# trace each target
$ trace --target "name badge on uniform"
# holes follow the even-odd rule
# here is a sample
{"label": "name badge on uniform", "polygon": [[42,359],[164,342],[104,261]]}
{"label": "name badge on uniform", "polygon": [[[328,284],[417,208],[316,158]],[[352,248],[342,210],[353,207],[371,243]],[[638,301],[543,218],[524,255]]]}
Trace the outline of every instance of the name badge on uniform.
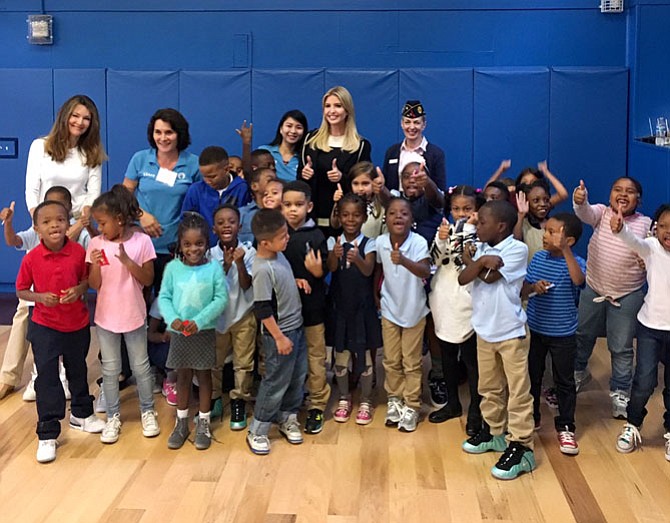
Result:
{"label": "name badge on uniform", "polygon": [[399,160],[399,159],[395,158],[397,159],[391,159],[389,160],[389,164],[397,164]]}
{"label": "name badge on uniform", "polygon": [[177,177],[177,173],[168,169],[160,168],[156,177],[156,181],[167,185],[173,187],[176,181]]}

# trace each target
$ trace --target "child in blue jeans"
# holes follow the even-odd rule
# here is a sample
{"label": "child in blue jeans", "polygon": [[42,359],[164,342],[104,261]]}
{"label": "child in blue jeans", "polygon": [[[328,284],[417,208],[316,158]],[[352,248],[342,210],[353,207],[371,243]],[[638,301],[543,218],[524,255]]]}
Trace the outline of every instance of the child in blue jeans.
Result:
{"label": "child in blue jeans", "polygon": [[254,293],[254,313],[262,325],[262,349],[265,361],[265,372],[257,395],[253,421],[249,425],[247,443],[254,454],[264,455],[270,452],[269,430],[274,421],[279,422],[279,430],[291,444],[301,444],[303,440],[296,414],[303,400],[303,388],[307,372],[307,355],[303,324],[301,300],[291,267],[282,252],[286,249],[289,239],[287,222],[280,211],[273,209],[260,209],[252,219],[252,230],[257,242],[257,252],[252,271],[252,285]]}

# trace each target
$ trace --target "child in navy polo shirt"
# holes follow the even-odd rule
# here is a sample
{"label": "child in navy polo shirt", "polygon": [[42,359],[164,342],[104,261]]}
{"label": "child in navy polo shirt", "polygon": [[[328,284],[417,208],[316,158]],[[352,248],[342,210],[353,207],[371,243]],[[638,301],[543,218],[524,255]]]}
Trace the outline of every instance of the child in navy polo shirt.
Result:
{"label": "child in navy polo shirt", "polygon": [[586,261],[572,252],[572,247],[580,238],[582,231],[581,221],[571,213],[560,213],[546,221],[543,238],[543,250],[538,251],[530,262],[522,292],[524,298],[530,296],[527,309],[528,324],[531,334],[529,357],[529,369],[534,406],[534,418],[536,429],[540,424],[540,394],[547,352],[551,355],[553,377],[557,392],[559,414],[554,419],[561,453],[576,455],[579,451],[576,439],[574,418],[576,399],[574,372],[579,295],[585,281]]}
{"label": "child in navy polo shirt", "polygon": [[[516,209],[508,201],[490,201],[483,205],[478,212],[477,234],[481,242],[474,254],[468,249],[464,249],[463,260],[466,267],[457,278],[462,286],[474,281],[472,292],[472,325],[477,335],[477,354],[479,370],[479,392],[482,396],[481,411],[485,424],[480,432],[463,443],[462,447],[465,452],[476,454],[492,451],[505,452],[491,470],[492,475],[499,479],[515,479],[520,473],[531,471],[536,467],[533,450],[533,435],[532,400],[528,370],[529,341],[526,330],[526,314],[522,307],[520,293],[526,273],[528,247],[512,237],[512,231],[517,219]],[[505,437],[505,426],[510,434]]]}
{"label": "child in navy polo shirt", "polygon": [[60,202],[46,201],[36,207],[33,216],[34,227],[41,237],[41,243],[24,257],[16,281],[17,296],[23,300],[36,302],[26,337],[32,343],[34,358],[38,373],[36,383],[38,419],[37,430],[39,441],[36,460],[42,463],[52,461],[56,458],[56,440],[60,433],[60,420],[65,417],[66,400],[59,376],[58,359],[62,355],[71,394],[70,427],[90,433],[100,433],[106,424],[93,414],[93,397],[89,394],[86,361],[90,341],[89,314],[83,298],[88,287],[84,248],[65,237],[69,221],[67,209]]}
{"label": "child in navy polo shirt", "polygon": [[213,219],[215,210],[225,203],[232,204],[239,208],[244,206],[251,201],[251,193],[245,179],[234,175],[230,170],[228,153],[222,147],[214,146],[209,146],[202,151],[199,157],[199,166],[202,177],[202,181],[195,182],[189,187],[182,205],[182,212],[193,211],[203,215],[210,227],[210,245],[215,245],[218,239],[213,230]]}

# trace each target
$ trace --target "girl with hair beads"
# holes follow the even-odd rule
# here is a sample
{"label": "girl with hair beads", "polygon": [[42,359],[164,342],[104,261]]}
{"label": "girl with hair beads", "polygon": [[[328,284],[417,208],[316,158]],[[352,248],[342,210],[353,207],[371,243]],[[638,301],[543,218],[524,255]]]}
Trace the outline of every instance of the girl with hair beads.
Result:
{"label": "girl with hair beads", "polygon": [[195,446],[197,450],[205,450],[211,445],[210,420],[211,396],[212,391],[211,370],[216,364],[215,339],[215,328],[217,320],[227,305],[228,299],[227,285],[221,264],[206,257],[209,247],[209,228],[206,219],[197,213],[185,213],[177,232],[178,240],[176,259],[167,264],[159,296],[159,308],[171,333],[167,367],[177,369],[177,415],[175,427],[168,440],[168,449],[181,449],[189,434],[188,411],[190,391],[193,375],[197,376],[199,387],[199,414],[196,427]]}
{"label": "girl with hair beads", "polygon": [[633,372],[633,339],[636,327],[636,317],[644,298],[645,270],[639,266],[635,253],[617,236],[613,233],[609,225],[611,218],[620,211],[628,230],[637,237],[645,238],[652,220],[636,211],[642,196],[642,187],[638,181],[629,177],[619,177],[612,184],[608,206],[601,204],[589,204],[587,188],[582,180],[573,193],[573,205],[575,213],[583,222],[593,227],[594,231],[588,246],[586,285],[580,296],[577,333],[577,354],[575,360],[575,381],[577,393],[591,378],[587,365],[597,338],[606,332],[608,348],[611,354],[612,374],[609,385],[612,405],[612,417],[625,420]]}
{"label": "girl with hair beads", "polygon": [[466,432],[470,437],[482,429],[482,419],[480,409],[481,398],[478,391],[477,338],[471,323],[472,310],[471,283],[461,287],[458,281],[458,275],[464,267],[462,258],[464,249],[476,240],[477,209],[485,202],[480,192],[467,184],[450,188],[446,196],[445,213],[449,212],[454,223],[452,225],[443,219],[431,248],[431,255],[433,262],[438,268],[432,280],[429,301],[435,327],[435,333],[439,340],[442,353],[442,363],[447,391],[448,402],[445,406],[429,415],[429,422],[439,423],[461,416],[462,410],[458,390],[459,381],[458,362],[459,351],[467,370],[470,394],[470,399],[466,427]]}
{"label": "girl with hair beads", "polygon": [[536,252],[543,249],[544,227],[548,219],[551,206],[548,183],[543,179],[539,179],[528,185],[523,185],[516,194],[516,198],[518,215],[518,219],[514,229],[514,235],[515,239],[522,241],[528,246],[528,261],[531,261]]}
{"label": "girl with hair beads", "polygon": [[663,391],[665,440],[665,459],[670,461],[670,362],[667,357],[670,346],[670,301],[666,295],[670,286],[670,205],[664,204],[656,211],[654,219],[655,229],[653,236],[643,239],[632,233],[625,221],[621,208],[609,221],[613,233],[642,258],[647,268],[647,279],[649,288],[637,317],[637,341],[636,364],[630,400],[627,409],[627,420],[617,440],[616,447],[618,451],[625,453],[633,451],[642,441],[639,430],[647,413],[646,405],[657,384],[659,362],[664,362],[664,378],[665,386]]}
{"label": "girl with hair beads", "polygon": [[[375,168],[371,162],[363,161],[356,164],[351,168],[347,176],[347,180],[351,187],[351,192],[361,198],[365,202],[367,210],[367,218],[361,227],[361,231],[367,238],[375,238],[383,232],[384,207],[379,196],[381,189],[384,185],[384,177],[379,168]],[[335,203],[331,216],[331,228],[340,229],[340,222],[338,213],[339,207],[338,203],[344,194],[339,183],[333,198]]]}
{"label": "girl with hair beads", "polygon": [[[143,297],[143,287],[152,284],[154,273],[153,260],[157,257],[149,236],[136,230],[133,225],[140,217],[142,212],[136,199],[123,185],[117,184],[108,192],[101,195],[93,202],[92,212],[101,234],[91,239],[85,260],[89,265],[89,285],[98,291],[95,318],[102,359],[103,389],[106,400],[107,422],[101,434],[101,442],[114,443],[118,440],[121,427],[119,389],[118,377],[122,370],[121,357],[121,338],[125,339],[131,369],[136,377],[140,406],[143,436],[154,437],[160,433],[153,399],[152,378],[147,351],[146,307]],[[123,297],[123,306],[119,307],[119,297]]]}
{"label": "girl with hair beads", "polygon": [[335,422],[345,422],[349,420],[352,408],[351,396],[349,390],[349,364],[353,355],[355,372],[360,374],[361,394],[356,423],[364,426],[372,421],[373,350],[382,345],[381,330],[374,299],[373,285],[376,251],[375,240],[366,236],[361,232],[367,213],[366,203],[361,197],[354,194],[346,194],[337,203],[339,219],[343,232],[340,236],[329,238],[327,266],[332,273],[330,292],[335,314],[334,326],[335,370],[340,396],[338,407],[334,414]]}

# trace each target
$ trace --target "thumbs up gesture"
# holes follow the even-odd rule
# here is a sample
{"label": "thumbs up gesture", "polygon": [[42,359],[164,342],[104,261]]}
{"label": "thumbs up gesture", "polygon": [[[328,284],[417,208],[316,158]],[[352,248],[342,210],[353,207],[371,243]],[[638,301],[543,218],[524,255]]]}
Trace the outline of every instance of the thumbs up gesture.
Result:
{"label": "thumbs up gesture", "polygon": [[385,179],[380,167],[376,167],[376,171],[377,175],[372,181],[373,194],[380,194],[381,190],[385,183]]}
{"label": "thumbs up gesture", "polygon": [[337,183],[337,188],[334,194],[333,195],[333,202],[337,202],[342,198],[344,194],[340,183]]}
{"label": "thumbs up gesture", "polygon": [[578,205],[582,205],[586,202],[587,196],[587,190],[583,180],[580,180],[579,186],[574,190],[573,195],[573,202]]}
{"label": "thumbs up gesture", "polygon": [[311,158],[308,154],[306,158],[307,162],[303,167],[301,175],[304,180],[308,180],[312,178],[314,174],[313,164]]}
{"label": "thumbs up gesture", "polygon": [[445,217],[444,219],[443,217],[441,224],[438,229],[438,239],[442,240],[443,241],[448,239],[449,235],[449,224]]}
{"label": "thumbs up gesture", "polygon": [[335,244],[333,250],[334,255],[339,259],[343,257],[344,250],[342,245],[341,242],[341,237],[337,236]]}
{"label": "thumbs up gesture", "polygon": [[9,204],[11,205],[7,208],[3,208],[0,212],[0,220],[2,220],[3,225],[6,221],[11,223],[11,222],[13,218],[15,207],[15,201],[13,201]]}
{"label": "thumbs up gesture", "polygon": [[339,183],[342,178],[342,172],[338,169],[337,164],[337,158],[334,158],[332,162],[332,169],[327,172],[327,176],[328,180],[334,183]]}
{"label": "thumbs up gesture", "polygon": [[359,251],[359,247],[357,241],[354,241],[353,246],[353,247],[348,250],[346,258],[347,258],[347,264],[349,264],[353,263],[358,260],[362,260],[361,259]]}
{"label": "thumbs up gesture", "polygon": [[611,230],[615,234],[619,233],[623,227],[624,220],[622,212],[620,208],[619,208],[616,214],[613,214],[610,221]]}
{"label": "thumbs up gesture", "polygon": [[400,251],[398,243],[396,242],[393,247],[393,248],[391,252],[391,260],[394,264],[398,265],[402,264],[402,259],[404,258]]}
{"label": "thumbs up gesture", "polygon": [[427,182],[428,177],[425,168],[425,164],[421,163],[418,171],[415,171],[415,178],[417,186],[421,189],[425,189]]}

